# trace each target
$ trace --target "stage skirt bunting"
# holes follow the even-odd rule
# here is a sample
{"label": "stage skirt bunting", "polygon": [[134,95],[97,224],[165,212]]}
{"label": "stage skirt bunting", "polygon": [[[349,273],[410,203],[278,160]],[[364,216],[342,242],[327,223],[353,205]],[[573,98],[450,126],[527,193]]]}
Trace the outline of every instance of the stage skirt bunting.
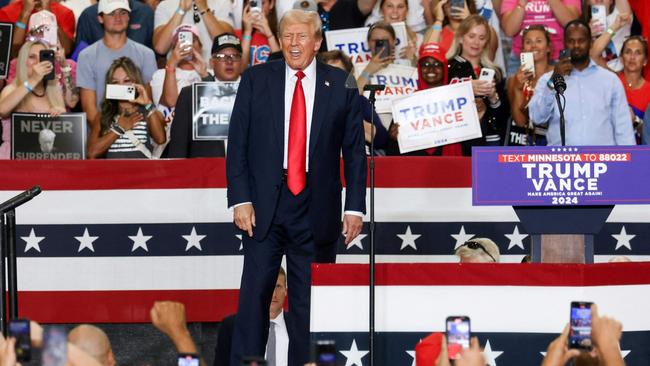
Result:
{"label": "stage skirt bunting", "polygon": [[[132,161],[0,161],[0,202],[34,185],[41,185],[43,193],[17,209],[17,232],[19,313],[45,323],[75,322],[149,322],[148,311],[154,300],[171,299],[186,302],[189,321],[217,321],[235,311],[242,266],[241,235],[232,225],[232,213],[227,207],[224,159],[194,159],[188,160]],[[503,262],[518,262],[530,249],[530,237],[519,224],[511,207],[471,207],[471,168],[469,158],[400,157],[377,159],[376,236],[378,262],[455,262],[454,249],[472,237],[489,236],[500,246]],[[650,209],[642,205],[616,207],[604,228],[596,237],[596,262],[604,262],[615,256],[626,256],[634,260],[648,260],[650,256]],[[369,239],[367,224],[361,235],[348,247],[339,241],[337,263],[367,263]]]}

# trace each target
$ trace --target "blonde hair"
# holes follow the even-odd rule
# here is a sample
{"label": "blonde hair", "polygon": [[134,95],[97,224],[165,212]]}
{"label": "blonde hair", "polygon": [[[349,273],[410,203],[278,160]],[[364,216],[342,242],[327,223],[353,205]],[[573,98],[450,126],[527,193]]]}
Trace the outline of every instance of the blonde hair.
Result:
{"label": "blonde hair", "polygon": [[[27,63],[32,46],[36,45],[40,45],[47,49],[50,47],[44,42],[40,41],[28,41],[20,48],[16,62],[16,76],[12,84],[17,88],[23,85],[29,79],[28,72]],[[45,95],[51,107],[57,107],[61,109],[65,109],[65,104],[62,91],[56,79],[47,81]],[[30,98],[34,95],[30,93],[24,98],[16,108],[19,109]],[[46,81],[42,80],[43,84]]]}
{"label": "blonde hair", "polygon": [[[471,259],[478,259],[482,262],[489,263],[500,263],[500,252],[498,247],[490,238],[472,238],[455,250],[455,255],[462,259],[462,258]],[[479,247],[475,249],[470,248],[470,243],[476,243]]]}
{"label": "blonde hair", "polygon": [[280,21],[278,35],[278,39],[282,39],[282,34],[285,27],[290,24],[304,24],[311,25],[314,30],[314,34],[317,39],[322,39],[322,23],[320,17],[317,12],[311,11],[306,11],[298,9],[291,9],[285,13]]}
{"label": "blonde hair", "polygon": [[446,55],[447,59],[451,59],[462,54],[462,45],[461,40],[471,29],[477,26],[483,26],[486,31],[486,44],[480,55],[480,62],[483,67],[494,69],[496,72],[496,80],[499,81],[502,79],[502,73],[499,67],[490,59],[489,52],[489,45],[492,37],[490,24],[480,15],[474,14],[463,20],[457,29],[452,43],[449,50]]}

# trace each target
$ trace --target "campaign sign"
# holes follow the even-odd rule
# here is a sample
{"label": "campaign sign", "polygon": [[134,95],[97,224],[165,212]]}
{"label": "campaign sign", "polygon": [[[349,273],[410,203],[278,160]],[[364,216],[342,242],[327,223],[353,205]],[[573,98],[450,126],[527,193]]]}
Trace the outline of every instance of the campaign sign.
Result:
{"label": "campaign sign", "polygon": [[[393,110],[391,104],[393,100],[408,96],[417,91],[418,79],[418,75],[417,68],[409,66],[394,64],[390,64],[373,75],[372,75],[368,83],[375,84],[386,85],[385,90],[376,92],[376,103],[375,108],[377,113],[389,113]],[[355,64],[355,71],[358,76],[365,68],[368,63]],[[370,92],[364,92],[364,96],[368,97]]]}
{"label": "campaign sign", "polygon": [[[352,63],[359,63],[368,62],[372,57],[371,51],[367,41],[369,27],[361,27],[330,31],[325,31],[325,36],[328,50],[340,50],[349,56]],[[408,36],[404,22],[400,22],[391,24],[395,30],[396,36],[395,54],[398,58],[401,51],[404,46],[408,44]]]}
{"label": "campaign sign", "polygon": [[646,146],[597,146],[599,147],[581,146],[577,147],[477,147],[473,148],[472,164],[473,205],[551,206],[569,206],[631,204],[650,204],[650,196],[648,189],[650,182],[650,149]]}
{"label": "campaign sign", "polygon": [[86,145],[86,113],[69,113],[53,117],[48,114],[12,113],[12,159],[64,159],[68,160],[85,159]]}
{"label": "campaign sign", "polygon": [[12,42],[13,32],[13,23],[0,23],[0,79],[5,79],[9,70],[10,54]]}
{"label": "campaign sign", "polygon": [[193,84],[192,89],[193,110],[192,119],[193,140],[197,141],[206,140],[226,140],[228,136],[229,123],[239,83],[237,82],[199,82]]}
{"label": "campaign sign", "polygon": [[419,91],[408,97],[397,100],[392,103],[393,120],[399,124],[398,144],[401,153],[419,150],[458,142],[481,137],[482,136],[480,124],[475,104],[471,83],[465,82]]}

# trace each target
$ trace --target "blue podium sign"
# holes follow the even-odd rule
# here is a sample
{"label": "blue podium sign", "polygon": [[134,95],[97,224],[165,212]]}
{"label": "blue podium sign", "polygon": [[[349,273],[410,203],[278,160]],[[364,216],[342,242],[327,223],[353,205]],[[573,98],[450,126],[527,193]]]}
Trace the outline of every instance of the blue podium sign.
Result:
{"label": "blue podium sign", "polygon": [[628,204],[650,204],[650,147],[642,146],[580,146],[578,147],[477,147],[472,149],[472,193],[474,205],[550,206],[574,206]]}

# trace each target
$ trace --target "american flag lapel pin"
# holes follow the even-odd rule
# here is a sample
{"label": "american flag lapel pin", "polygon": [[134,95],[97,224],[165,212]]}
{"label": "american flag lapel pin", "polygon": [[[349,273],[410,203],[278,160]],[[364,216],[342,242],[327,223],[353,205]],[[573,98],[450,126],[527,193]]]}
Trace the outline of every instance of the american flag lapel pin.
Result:
{"label": "american flag lapel pin", "polygon": [[324,82],[325,86],[329,87],[330,85],[329,81],[326,81]]}

